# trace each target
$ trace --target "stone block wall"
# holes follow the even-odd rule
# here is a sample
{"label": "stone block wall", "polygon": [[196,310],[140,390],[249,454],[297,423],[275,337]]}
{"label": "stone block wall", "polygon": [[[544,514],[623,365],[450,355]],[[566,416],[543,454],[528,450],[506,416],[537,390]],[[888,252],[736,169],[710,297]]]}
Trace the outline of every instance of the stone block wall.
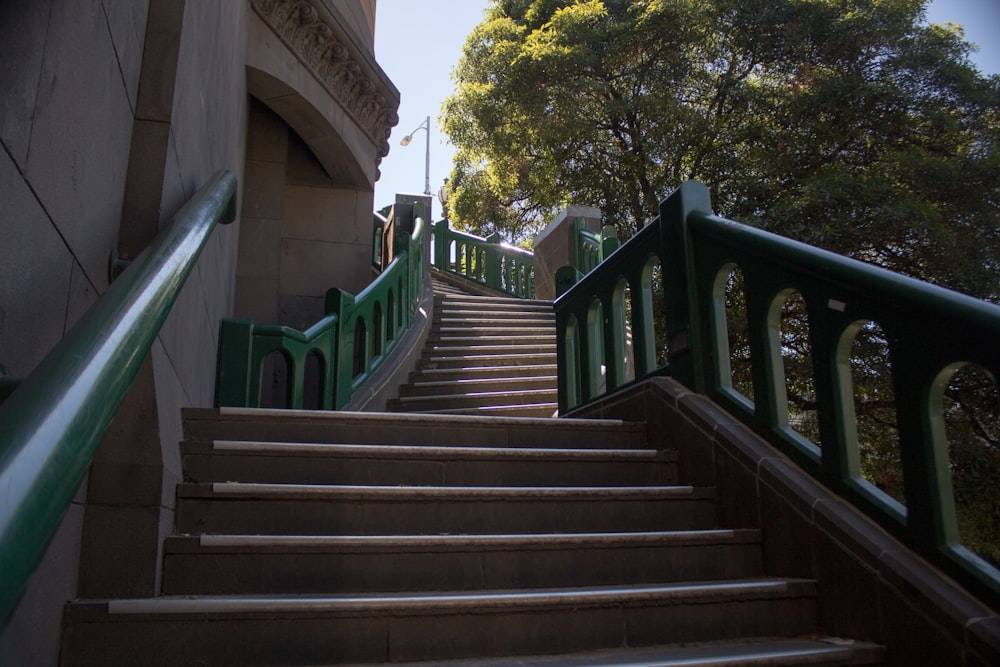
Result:
{"label": "stone block wall", "polygon": [[597,233],[601,230],[601,210],[589,206],[571,205],[562,210],[551,223],[536,236],[534,241],[535,287],[536,298],[544,300],[554,300],[556,296],[555,273],[561,267],[574,264],[576,220],[584,219],[588,230]]}
{"label": "stone block wall", "polygon": [[[0,3],[0,354],[0,363],[13,377],[26,377],[106,288],[108,259],[117,239],[136,103],[147,10],[147,2],[72,2],[53,0],[13,0]],[[63,601],[75,595],[85,496],[80,490],[14,618],[0,636],[0,664],[21,665],[55,664]]]}
{"label": "stone block wall", "polygon": [[[369,277],[373,184],[398,104],[398,93],[373,59],[374,0],[308,0],[316,14],[301,10],[297,0],[6,0],[0,4],[0,292],[0,364],[10,376],[26,377],[107,287],[111,254],[133,259],[216,170],[227,169],[238,175],[246,219],[214,230],[106,437],[90,472],[12,620],[0,635],[0,664],[56,664],[62,603],[78,595],[106,597],[154,594],[158,591],[161,539],[173,529],[174,484],[180,479],[181,407],[212,405],[219,320],[234,313],[238,257],[246,249],[241,281],[265,276],[272,283],[249,291],[277,317],[300,323],[300,313],[321,308],[323,290],[334,285],[359,292]],[[246,129],[262,116],[250,107],[251,93],[280,115],[278,132],[257,134]],[[318,34],[332,40],[327,50],[309,50]],[[277,242],[267,222],[279,220]]]}

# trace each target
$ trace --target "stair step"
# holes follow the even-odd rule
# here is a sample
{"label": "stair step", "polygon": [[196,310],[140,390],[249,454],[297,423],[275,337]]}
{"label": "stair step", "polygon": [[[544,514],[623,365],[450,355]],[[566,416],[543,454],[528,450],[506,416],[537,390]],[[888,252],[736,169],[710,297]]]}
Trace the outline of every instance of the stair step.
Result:
{"label": "stair step", "polygon": [[502,308],[523,311],[537,311],[549,313],[553,312],[553,305],[551,301],[524,299],[509,297],[449,294],[441,300],[442,305],[451,306],[456,305],[467,307]]}
{"label": "stair step", "polygon": [[487,355],[502,356],[510,354],[529,353],[548,353],[554,355],[556,350],[556,344],[554,340],[548,343],[525,343],[493,344],[488,342],[474,345],[451,345],[440,343],[428,345],[426,349],[431,357],[444,356],[458,356],[463,358],[467,355]]}
{"label": "stair step", "polygon": [[513,330],[522,331],[533,331],[555,335],[555,322],[554,318],[534,316],[528,319],[498,319],[492,316],[488,311],[484,311],[483,316],[473,319],[466,317],[454,317],[438,314],[433,321],[434,331],[465,331],[470,330],[504,332]]}
{"label": "stair step", "polygon": [[401,397],[423,396],[438,395],[450,390],[462,393],[481,391],[518,391],[534,389],[544,389],[557,390],[557,376],[551,375],[538,375],[525,377],[503,377],[438,380],[432,380],[412,379],[409,385],[400,388]]}
{"label": "stair step", "polygon": [[411,410],[412,413],[465,416],[496,416],[549,418],[557,416],[558,405],[555,401],[546,403],[519,404],[509,405],[492,405],[458,408],[448,408],[432,409],[422,408],[418,410]]}
{"label": "stair step", "polygon": [[[425,409],[450,409],[471,407],[517,405],[526,403],[553,402],[556,398],[556,387],[549,387],[539,389],[483,391],[471,390],[464,393],[436,394],[400,397],[392,403],[397,409],[402,412]],[[462,388],[454,387],[456,391]]]}
{"label": "stair step", "polygon": [[[693,646],[672,646],[603,650],[553,656],[527,656],[504,658],[395,663],[399,667],[735,667],[825,665],[831,666],[884,665],[885,654],[884,647],[871,643],[823,636],[815,638],[775,639],[768,637],[737,642],[715,642]],[[360,665],[344,667],[365,667]]]}
{"label": "stair step", "polygon": [[177,486],[176,529],[181,533],[319,534],[420,534],[586,532],[690,530],[716,528],[714,488],[682,486],[566,487],[376,486],[227,483],[202,484],[186,483]]}
{"label": "stair step", "polygon": [[87,657],[83,664],[139,664],[157,666],[195,663],[216,665],[274,665],[404,661],[543,653],[692,642],[751,636],[804,635],[815,631],[814,582],[794,579],[750,579],[737,581],[482,592],[446,592],[430,594],[385,593],[372,595],[292,596],[178,596],[128,600],[73,602],[67,608],[63,655]]}
{"label": "stair step", "polygon": [[194,482],[216,482],[227,481],[320,484],[443,485],[540,485],[570,484],[619,485],[633,483],[642,485],[673,484],[677,482],[677,453],[651,450],[487,447],[303,443],[224,441],[181,443],[185,477]]}
{"label": "stair step", "polygon": [[420,363],[425,367],[442,368],[473,368],[481,366],[495,367],[500,366],[518,366],[522,364],[535,365],[550,363],[556,358],[554,353],[543,354],[537,353],[511,353],[506,355],[484,354],[469,354],[462,356],[437,354],[423,358]]}
{"label": "stair step", "polygon": [[757,530],[708,530],[663,532],[498,535],[307,536],[257,535],[208,535],[168,538],[164,550],[163,592],[168,595],[225,594],[336,593],[370,591],[511,589],[537,587],[625,585],[629,583],[725,580],[753,577],[761,574],[760,535]]}
{"label": "stair step", "polygon": [[464,380],[471,380],[491,378],[504,379],[518,377],[533,377],[556,376],[557,368],[556,364],[538,364],[522,366],[486,366],[470,368],[426,368],[414,373],[411,377],[415,380],[419,377],[422,381],[435,382],[458,382]]}
{"label": "stair step", "polygon": [[519,345],[555,344],[556,340],[554,333],[538,334],[524,334],[514,331],[509,331],[505,334],[500,333],[480,334],[464,332],[460,333],[446,334],[434,333],[427,338],[428,342],[439,345],[452,345],[487,344],[491,345],[515,342]]}
{"label": "stair step", "polygon": [[461,417],[436,415],[263,409],[259,408],[187,408],[183,410],[185,438],[194,441],[228,440],[371,444],[428,444],[438,446],[457,446],[549,447],[642,449],[646,447],[644,423],[615,420],[563,419],[558,420],[514,417]]}
{"label": "stair step", "polygon": [[551,317],[554,321],[554,311],[551,305],[537,305],[531,306],[520,303],[495,303],[488,301],[476,302],[460,301],[448,299],[440,302],[436,305],[435,313],[481,316],[485,313],[500,318],[515,318],[527,316],[534,317]]}

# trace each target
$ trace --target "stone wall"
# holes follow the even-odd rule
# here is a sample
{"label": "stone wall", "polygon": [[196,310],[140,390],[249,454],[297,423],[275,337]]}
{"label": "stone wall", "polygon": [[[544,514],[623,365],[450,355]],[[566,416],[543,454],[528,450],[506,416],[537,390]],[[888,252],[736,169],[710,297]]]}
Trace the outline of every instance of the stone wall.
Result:
{"label": "stone wall", "polygon": [[[240,179],[241,192],[254,174],[246,160],[250,91],[282,114],[288,149],[278,184],[282,206],[294,214],[286,237],[311,245],[339,242],[343,261],[323,254],[315,265],[331,264],[339,272],[324,279],[358,292],[368,278],[373,185],[398,103],[398,93],[375,63],[373,53],[374,1],[312,0],[6,0],[0,4],[0,202],[0,363],[11,376],[25,377],[107,287],[111,254],[131,259],[217,169],[231,169]],[[180,407],[212,405],[219,320],[233,314],[241,221],[214,231],[98,453],[97,459],[14,616],[0,637],[0,664],[55,665],[63,601],[77,596],[148,595],[158,591],[161,538],[173,528],[174,483],[181,478],[178,444],[181,438]],[[286,270],[277,274],[293,287],[278,294],[294,298],[280,303],[295,311],[297,297],[319,298],[313,285],[303,288],[294,263],[302,261],[290,242]],[[301,19],[279,34],[260,17],[264,9]],[[279,61],[260,63],[267,54],[280,53]],[[254,51],[262,40],[270,50]]]}
{"label": "stone wall", "polygon": [[338,181],[327,172],[306,143],[275,113],[260,101],[251,100],[243,212],[237,279],[235,315],[268,324],[278,323],[300,329],[306,328],[322,317],[325,291],[335,286],[357,295],[367,284],[370,276],[373,191]]}
{"label": "stone wall", "polygon": [[[78,2],[63,0],[10,0],[0,3],[0,213],[0,362],[12,376],[25,377],[108,286],[108,258],[116,243],[137,97],[147,9],[147,2]],[[63,601],[75,595],[84,495],[82,491],[69,509],[63,525],[14,618],[0,637],[0,665],[55,665]]]}
{"label": "stone wall", "polygon": [[561,267],[573,265],[575,261],[576,221],[582,220],[590,232],[599,233],[601,228],[601,211],[593,206],[571,205],[560,211],[552,222],[536,235],[533,246],[535,267],[535,298],[545,300],[554,300],[556,296],[555,272]]}

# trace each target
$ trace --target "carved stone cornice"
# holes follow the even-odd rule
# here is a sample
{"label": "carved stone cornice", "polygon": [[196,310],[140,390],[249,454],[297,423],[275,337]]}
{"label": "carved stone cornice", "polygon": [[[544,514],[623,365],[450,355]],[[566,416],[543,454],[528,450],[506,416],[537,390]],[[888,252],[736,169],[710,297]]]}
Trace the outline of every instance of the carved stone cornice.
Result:
{"label": "carved stone cornice", "polygon": [[378,153],[376,164],[389,152],[388,140],[391,130],[398,122],[398,94],[388,81],[372,75],[372,66],[363,59],[355,56],[345,41],[337,38],[343,31],[323,9],[320,0],[250,0],[254,10],[258,15],[312,73],[327,91],[353,119],[361,130],[376,144]]}

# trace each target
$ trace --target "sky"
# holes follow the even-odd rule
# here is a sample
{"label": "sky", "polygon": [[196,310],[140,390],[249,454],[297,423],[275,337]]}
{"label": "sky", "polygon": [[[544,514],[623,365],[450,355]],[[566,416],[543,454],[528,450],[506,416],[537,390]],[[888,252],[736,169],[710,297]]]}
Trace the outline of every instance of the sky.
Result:
{"label": "sky", "polygon": [[[439,125],[442,104],[453,90],[452,71],[467,37],[482,19],[489,0],[377,0],[375,51],[377,61],[400,92],[399,123],[393,130],[390,140],[391,151],[380,164],[381,177],[375,186],[375,209],[392,203],[396,192],[422,193],[425,181],[425,158],[428,134],[422,129],[414,133],[412,142],[404,148],[399,142],[430,117],[430,188],[435,195],[434,216],[438,214],[437,191],[451,171],[454,148],[446,142]],[[928,6],[927,19],[935,23],[953,22],[964,26],[967,40],[980,45],[980,52],[973,55],[973,62],[986,74],[1000,73],[1000,0],[935,0]]]}

